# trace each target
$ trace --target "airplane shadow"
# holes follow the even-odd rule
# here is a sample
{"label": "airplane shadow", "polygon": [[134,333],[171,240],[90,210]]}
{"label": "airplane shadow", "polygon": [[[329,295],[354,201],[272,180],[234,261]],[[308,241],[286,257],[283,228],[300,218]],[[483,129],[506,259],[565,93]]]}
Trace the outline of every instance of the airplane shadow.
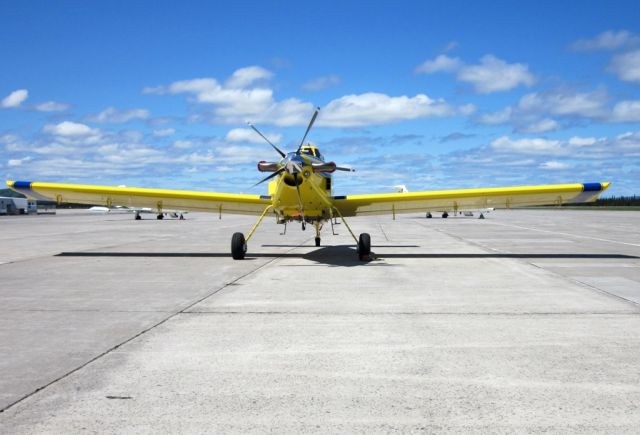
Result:
{"label": "airplane shadow", "polygon": [[[245,261],[260,258],[300,258],[321,265],[347,267],[361,266],[366,264],[371,265],[389,266],[380,260],[397,258],[418,259],[487,259],[491,258],[518,259],[620,259],[632,260],[640,259],[638,256],[619,254],[594,254],[572,253],[568,254],[552,253],[410,253],[390,253],[376,254],[372,252],[370,260],[365,262],[359,260],[354,246],[346,245],[321,247],[310,252],[302,253],[292,253],[264,252],[258,253],[248,252]],[[204,252],[200,253],[170,252],[61,252],[55,256],[70,257],[131,257],[154,258],[230,258],[230,252]],[[381,245],[373,248],[381,248],[386,247]]]}

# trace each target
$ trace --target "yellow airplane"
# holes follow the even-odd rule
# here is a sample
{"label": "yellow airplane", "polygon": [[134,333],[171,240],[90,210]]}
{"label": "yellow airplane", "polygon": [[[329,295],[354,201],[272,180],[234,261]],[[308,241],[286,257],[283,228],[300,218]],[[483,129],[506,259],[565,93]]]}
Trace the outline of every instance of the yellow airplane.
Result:
{"label": "yellow airplane", "polygon": [[247,243],[265,216],[271,213],[280,225],[295,221],[300,222],[304,231],[307,223],[315,227],[315,245],[320,246],[320,233],[323,223],[341,219],[357,244],[357,254],[362,261],[368,259],[371,252],[371,242],[369,233],[362,233],[357,238],[344,218],[349,217],[388,214],[423,212],[430,210],[453,211],[476,210],[482,208],[507,208],[524,206],[592,202],[609,186],[610,182],[487,188],[333,196],[332,172],[353,170],[325,160],[317,147],[304,142],[319,113],[319,107],[313,115],[297,151],[285,154],[252,125],[248,125],[272,146],[282,159],[276,162],[260,161],[257,166],[259,171],[272,173],[255,185],[269,180],[268,195],[256,195],[140,188],[69,184],[23,181],[6,181],[9,188],[35,199],[52,199],[59,203],[67,202],[107,206],[151,207],[160,214],[163,210],[172,209],[219,213],[255,215],[259,218],[246,237],[240,232],[232,234],[231,251],[233,259],[243,259],[247,251]]}

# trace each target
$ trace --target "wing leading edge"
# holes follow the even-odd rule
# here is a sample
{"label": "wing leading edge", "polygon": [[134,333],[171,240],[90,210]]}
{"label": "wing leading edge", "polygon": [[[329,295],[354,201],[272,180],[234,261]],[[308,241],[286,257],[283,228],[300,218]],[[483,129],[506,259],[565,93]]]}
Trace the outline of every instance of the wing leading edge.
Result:
{"label": "wing leading edge", "polygon": [[452,190],[375,194],[354,195],[334,197],[334,204],[343,216],[355,216],[433,211],[458,211],[483,208],[506,208],[539,205],[557,205],[571,203],[581,203],[595,201],[600,194],[610,186],[609,181],[600,183],[585,183],[550,185]]}
{"label": "wing leading edge", "polygon": [[22,181],[7,181],[7,186],[13,190],[26,195],[31,198],[51,200],[61,203],[75,203],[107,206],[146,207],[157,209],[170,209],[254,215],[260,215],[271,202],[270,197],[252,195],[191,191],[88,185],[54,183]]}

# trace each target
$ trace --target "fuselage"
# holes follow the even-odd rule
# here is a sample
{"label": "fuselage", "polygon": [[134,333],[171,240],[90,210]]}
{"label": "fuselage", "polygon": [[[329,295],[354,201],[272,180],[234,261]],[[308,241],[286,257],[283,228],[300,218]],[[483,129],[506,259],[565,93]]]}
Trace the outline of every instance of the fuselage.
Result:
{"label": "fuselage", "polygon": [[[296,220],[315,221],[329,219],[332,215],[332,176],[330,172],[320,170],[325,164],[324,160],[315,147],[305,147],[300,154],[289,153],[278,164],[287,169],[269,183],[269,192],[274,210],[282,220]],[[300,194],[298,197],[297,184]]]}

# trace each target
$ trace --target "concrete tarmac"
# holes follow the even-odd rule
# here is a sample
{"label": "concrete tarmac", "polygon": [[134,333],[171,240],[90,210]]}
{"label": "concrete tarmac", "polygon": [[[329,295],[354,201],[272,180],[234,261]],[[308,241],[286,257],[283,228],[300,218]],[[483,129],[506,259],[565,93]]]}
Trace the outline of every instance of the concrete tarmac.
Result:
{"label": "concrete tarmac", "polygon": [[192,213],[184,220],[157,221],[152,214],[137,222],[128,214],[99,215],[63,210],[55,216],[0,217],[0,433],[213,433],[283,433],[475,432],[638,433],[640,418],[640,212],[584,210],[497,210],[482,220],[466,217],[425,219],[423,214],[350,219],[354,231],[371,233],[374,254],[371,262],[360,263],[345,225],[322,229],[323,247],[313,247],[314,231],[290,224],[285,236],[273,220],[266,220],[249,243],[247,260],[230,259],[230,237],[234,231],[248,232],[255,218]]}

